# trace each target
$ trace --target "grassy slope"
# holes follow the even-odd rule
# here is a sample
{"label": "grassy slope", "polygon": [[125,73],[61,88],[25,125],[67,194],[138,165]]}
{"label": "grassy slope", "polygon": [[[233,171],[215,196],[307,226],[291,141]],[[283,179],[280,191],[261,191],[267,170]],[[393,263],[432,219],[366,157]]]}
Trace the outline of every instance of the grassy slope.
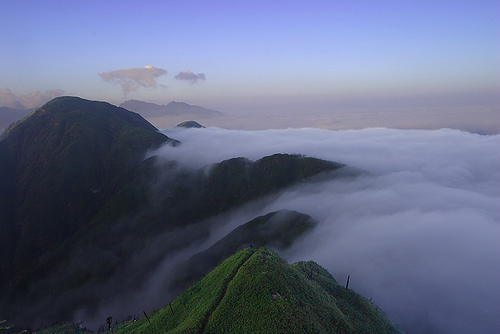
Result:
{"label": "grassy slope", "polygon": [[194,284],[173,301],[171,305],[150,314],[149,315],[150,322],[144,317],[133,323],[123,325],[118,328],[114,329],[113,333],[157,333],[167,331],[170,333],[199,333],[205,325],[206,321],[218,306],[226,291],[228,285],[234,278],[240,268],[254,253],[253,249],[248,248],[239,252],[222,263],[206,276]]}
{"label": "grassy slope", "polygon": [[301,262],[291,266],[273,252],[263,248],[247,248],[230,257],[210,273],[193,285],[178,297],[171,305],[150,314],[149,319],[143,318],[131,324],[122,324],[114,329],[113,333],[289,333],[396,333],[400,332],[373,304],[357,294],[338,285],[328,272],[313,262]]}
{"label": "grassy slope", "polygon": [[310,216],[295,211],[285,210],[270,213],[264,216],[260,216],[238,227],[223,238],[207,249],[194,255],[187,261],[177,267],[170,287],[176,291],[181,291],[209,272],[225,259],[240,250],[251,245],[255,247],[265,247],[277,249],[285,249],[291,245],[295,240],[314,227],[316,223]]}

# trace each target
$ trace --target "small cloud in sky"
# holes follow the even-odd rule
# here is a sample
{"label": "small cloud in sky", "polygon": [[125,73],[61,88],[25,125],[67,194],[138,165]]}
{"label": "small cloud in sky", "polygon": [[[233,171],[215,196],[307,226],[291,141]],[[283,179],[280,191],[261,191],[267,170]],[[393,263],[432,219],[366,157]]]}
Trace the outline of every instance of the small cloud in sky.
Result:
{"label": "small cloud in sky", "polygon": [[199,80],[203,80],[203,82],[206,78],[205,74],[204,73],[200,73],[196,74],[188,70],[185,70],[176,75],[175,78],[179,80],[184,80],[192,82],[190,83],[195,83]]}
{"label": "small cloud in sky", "polygon": [[122,90],[125,95],[132,91],[136,91],[142,87],[145,88],[156,88],[158,85],[157,78],[167,73],[166,70],[149,65],[141,68],[130,68],[112,71],[99,74],[102,79],[111,84],[118,84],[121,86]]}
{"label": "small cloud in sky", "polygon": [[18,109],[29,109],[38,107],[42,105],[48,101],[58,96],[65,95],[64,91],[58,89],[54,90],[50,90],[43,92],[38,91],[23,95],[17,95],[11,92],[11,90],[7,88],[3,89],[0,89],[0,106]]}

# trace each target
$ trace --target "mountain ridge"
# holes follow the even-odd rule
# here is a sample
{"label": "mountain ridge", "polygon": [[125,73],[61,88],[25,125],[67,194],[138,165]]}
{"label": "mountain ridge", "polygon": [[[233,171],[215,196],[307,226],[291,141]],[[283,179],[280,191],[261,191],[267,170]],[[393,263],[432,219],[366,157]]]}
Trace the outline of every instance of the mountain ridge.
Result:
{"label": "mountain ridge", "polygon": [[246,223],[236,228],[205,250],[195,254],[185,262],[178,265],[174,272],[174,279],[169,283],[170,289],[177,291],[181,291],[185,289],[190,285],[213,269],[214,267],[225,259],[243,248],[250,246],[271,248],[275,250],[285,250],[299,238],[303,237],[305,234],[315,227],[317,223],[311,216],[295,211],[283,209],[257,217]]}
{"label": "mountain ridge", "polygon": [[128,110],[136,112],[146,118],[170,116],[176,116],[180,115],[193,116],[204,118],[209,118],[225,115],[218,111],[205,108],[200,106],[192,105],[182,102],[171,101],[166,105],[159,105],[154,103],[137,100],[128,100],[120,104],[120,106]]}
{"label": "mountain ridge", "polygon": [[358,294],[340,286],[326,270],[312,261],[300,262],[290,265],[269,249],[249,247],[242,250],[227,258],[213,270],[186,290],[168,305],[134,322],[121,324],[113,329],[113,333],[219,333],[223,332],[240,333],[402,333],[375,305]]}

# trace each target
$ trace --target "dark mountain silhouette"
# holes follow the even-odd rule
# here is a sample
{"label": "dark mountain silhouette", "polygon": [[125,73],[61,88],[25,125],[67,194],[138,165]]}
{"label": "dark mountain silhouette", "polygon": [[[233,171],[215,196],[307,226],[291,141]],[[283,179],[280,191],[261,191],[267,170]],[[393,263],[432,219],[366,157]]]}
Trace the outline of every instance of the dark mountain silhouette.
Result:
{"label": "dark mountain silhouette", "polygon": [[178,124],[177,127],[192,128],[205,128],[204,126],[195,121],[185,121]]}
{"label": "dark mountain silhouette", "polygon": [[8,279],[15,279],[25,274],[26,269],[40,263],[45,256],[89,221],[113,195],[113,180],[120,175],[141,162],[146,151],[167,142],[175,142],[160,133],[139,115],[103,102],[94,102],[72,97],[61,97],[53,100],[20,121],[11,125],[3,134],[0,143],[0,171],[1,197],[4,204],[0,215],[1,283]]}
{"label": "dark mountain silhouette", "polygon": [[[165,256],[207,238],[213,222],[207,219],[311,177],[326,173],[324,177],[334,177],[341,164],[296,155],[276,154],[253,162],[244,158],[235,158],[194,171],[181,169],[174,161],[162,160],[156,157],[144,158],[148,151],[164,144],[178,145],[177,141],[167,137],[137,114],[104,102],[89,101],[73,97],[62,97],[54,99],[5,131],[0,140],[0,208],[1,292],[0,313],[22,325],[33,325],[35,321],[69,320],[76,310],[92,311],[103,300],[139,287]],[[232,249],[242,243],[265,237],[257,232],[252,240],[222,241]],[[270,236],[277,242],[283,239],[278,230]],[[258,228],[259,224],[253,222],[243,228]],[[238,239],[242,232],[238,230],[230,238]],[[273,245],[273,239],[263,243]]]}
{"label": "dark mountain silhouette", "polygon": [[224,115],[223,113],[198,106],[190,105],[186,103],[173,101],[165,105],[161,105],[135,100],[128,100],[119,105],[121,107],[138,113],[146,118],[168,116],[174,116],[183,115],[188,116],[191,118],[210,118]]}

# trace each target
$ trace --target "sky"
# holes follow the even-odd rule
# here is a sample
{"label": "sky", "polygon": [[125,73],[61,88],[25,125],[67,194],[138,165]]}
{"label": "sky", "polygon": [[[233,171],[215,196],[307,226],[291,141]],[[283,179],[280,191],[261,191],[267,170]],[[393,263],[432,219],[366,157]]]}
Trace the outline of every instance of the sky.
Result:
{"label": "sky", "polygon": [[[60,93],[119,104],[129,98],[162,104],[175,100],[202,106],[231,114],[320,113],[368,108],[402,109],[409,108],[466,108],[475,112],[498,111],[500,82],[500,6],[497,1],[172,1],[81,1],[20,0],[1,2],[0,23],[0,102],[22,100],[29,107]],[[33,100],[30,106],[27,100],[30,95]]]}

